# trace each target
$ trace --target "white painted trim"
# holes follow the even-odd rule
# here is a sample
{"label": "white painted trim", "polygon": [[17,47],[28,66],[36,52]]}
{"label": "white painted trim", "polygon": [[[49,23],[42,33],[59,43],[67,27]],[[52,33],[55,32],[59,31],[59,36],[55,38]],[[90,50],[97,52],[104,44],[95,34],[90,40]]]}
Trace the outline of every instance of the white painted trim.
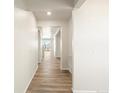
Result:
{"label": "white painted trim", "polygon": [[29,81],[29,82],[26,87],[24,91],[24,93],[26,93],[27,90],[35,74],[38,68],[38,63],[37,65],[34,72],[33,73],[33,74],[30,80]]}
{"label": "white painted trim", "polygon": [[108,90],[98,90],[100,91],[96,91],[99,93],[108,93]]}
{"label": "white painted trim", "polygon": [[60,41],[61,39],[60,44],[60,58],[61,56],[60,63],[60,69],[62,70],[63,57],[62,53],[63,54],[62,50],[63,51],[62,49],[63,45],[62,41],[63,29],[61,26],[60,31]]}
{"label": "white painted trim", "polygon": [[73,90],[73,93],[98,93],[96,91],[92,91],[84,90]]}
{"label": "white painted trim", "polygon": [[108,93],[108,91],[103,90],[95,91],[83,90],[75,90],[72,88],[73,93]]}
{"label": "white painted trim", "polygon": [[[70,65],[70,61],[72,62],[72,55],[70,55],[68,56],[68,66],[69,66],[69,72],[72,74],[72,66]],[[71,59],[71,60],[70,60]]]}
{"label": "white painted trim", "polygon": [[61,70],[68,70],[69,72],[69,68],[61,68]]}

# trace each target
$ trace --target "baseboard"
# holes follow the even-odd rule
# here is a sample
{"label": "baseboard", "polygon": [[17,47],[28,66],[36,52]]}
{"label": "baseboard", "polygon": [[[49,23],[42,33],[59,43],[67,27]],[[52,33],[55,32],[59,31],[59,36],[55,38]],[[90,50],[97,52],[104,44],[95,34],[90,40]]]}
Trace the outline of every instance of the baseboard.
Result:
{"label": "baseboard", "polygon": [[101,91],[97,91],[97,93],[108,93],[108,90],[99,90]]}
{"label": "baseboard", "polygon": [[69,72],[69,68],[61,68],[61,70],[68,70]]}
{"label": "baseboard", "polygon": [[71,69],[67,68],[61,68],[61,70],[68,70],[72,75],[72,73]]}
{"label": "baseboard", "polygon": [[84,90],[73,90],[72,88],[73,93],[98,93],[96,91],[92,91]]}
{"label": "baseboard", "polygon": [[72,88],[73,93],[108,93],[108,91],[101,90],[99,91],[95,91],[83,90],[73,90]]}
{"label": "baseboard", "polygon": [[37,67],[35,69],[35,71],[34,71],[32,76],[30,80],[29,81],[29,82],[26,87],[24,91],[24,93],[26,93],[27,90],[35,74],[38,68],[38,64]]}

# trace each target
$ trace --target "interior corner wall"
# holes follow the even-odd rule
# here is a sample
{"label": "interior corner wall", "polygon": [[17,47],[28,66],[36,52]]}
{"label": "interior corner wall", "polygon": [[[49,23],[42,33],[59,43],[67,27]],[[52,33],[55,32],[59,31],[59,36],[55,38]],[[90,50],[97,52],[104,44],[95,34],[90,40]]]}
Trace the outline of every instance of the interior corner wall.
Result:
{"label": "interior corner wall", "polygon": [[73,48],[72,44],[73,30],[73,24],[72,15],[69,19],[68,24],[68,62],[69,70],[72,74],[73,72],[73,53],[72,46]]}
{"label": "interior corner wall", "polygon": [[62,40],[62,45],[61,49],[62,47],[61,51],[62,49],[61,53],[62,55],[61,56],[62,64],[61,69],[63,70],[68,69],[68,21],[66,20],[53,20],[49,21],[40,21],[38,22],[38,26],[43,27],[49,27],[54,26],[52,27],[57,26],[63,27],[62,28],[62,34],[61,32]]}
{"label": "interior corner wall", "polygon": [[60,50],[61,46],[61,39],[60,30],[55,36],[55,43],[56,41],[55,45],[56,43],[55,47],[56,45],[55,50],[55,55],[56,57],[60,57],[61,55],[60,51],[61,53],[61,48]]}
{"label": "interior corner wall", "polygon": [[15,8],[14,19],[14,50],[14,75],[15,73],[14,79],[15,77],[14,83],[15,87],[14,89],[15,93],[25,93],[29,85],[31,80],[32,80],[34,74],[37,69],[38,57],[38,36],[36,22],[34,17],[32,13],[30,12],[28,12],[19,8]]}
{"label": "interior corner wall", "polygon": [[106,0],[86,0],[82,6],[79,9],[75,9],[73,12],[73,21],[74,25],[73,40],[74,61],[74,66],[73,64],[74,69],[73,76],[73,89],[74,93],[108,93],[108,88],[109,78],[108,71],[109,73],[108,66],[108,2],[110,1]]}
{"label": "interior corner wall", "polygon": [[42,36],[43,32],[42,34],[42,28],[38,27],[38,63],[41,63],[43,60],[43,53],[42,40]]}

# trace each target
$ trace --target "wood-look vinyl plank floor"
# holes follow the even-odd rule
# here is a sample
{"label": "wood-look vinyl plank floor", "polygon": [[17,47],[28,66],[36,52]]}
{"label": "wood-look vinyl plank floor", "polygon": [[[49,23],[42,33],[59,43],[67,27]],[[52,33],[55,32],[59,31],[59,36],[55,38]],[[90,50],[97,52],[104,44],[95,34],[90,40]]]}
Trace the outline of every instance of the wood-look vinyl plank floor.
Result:
{"label": "wood-look vinyl plank floor", "polygon": [[51,56],[50,52],[46,52],[45,55],[45,57],[42,63],[38,65],[38,69],[32,81],[31,80],[31,84],[30,84],[28,89],[26,93],[72,93],[71,89],[72,87],[72,82],[71,73],[70,75],[69,71],[61,71],[60,68],[60,63],[59,59],[57,59],[52,56]]}

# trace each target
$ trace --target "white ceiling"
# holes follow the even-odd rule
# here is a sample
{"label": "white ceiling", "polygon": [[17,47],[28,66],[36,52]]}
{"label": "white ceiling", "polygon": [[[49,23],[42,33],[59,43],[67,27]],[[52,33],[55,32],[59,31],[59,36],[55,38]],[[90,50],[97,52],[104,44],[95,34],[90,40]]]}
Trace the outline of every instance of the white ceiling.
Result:
{"label": "white ceiling", "polygon": [[[74,4],[74,0],[26,0],[23,2],[25,2],[27,9],[27,10],[32,11],[33,11],[33,12],[35,16],[38,21],[43,20],[64,20],[68,19],[71,15],[71,12],[73,8]],[[51,11],[52,13],[52,15],[51,16],[47,16],[46,13],[47,11]]]}
{"label": "white ceiling", "polygon": [[42,11],[38,10],[40,11],[35,11],[33,12],[37,20],[64,20],[68,19],[71,15],[71,11],[73,10],[60,9],[62,10],[58,9],[53,9],[55,10],[49,10],[47,11],[51,11],[52,13],[52,15],[51,16],[47,16],[46,14],[47,10],[46,10],[44,11]]}

